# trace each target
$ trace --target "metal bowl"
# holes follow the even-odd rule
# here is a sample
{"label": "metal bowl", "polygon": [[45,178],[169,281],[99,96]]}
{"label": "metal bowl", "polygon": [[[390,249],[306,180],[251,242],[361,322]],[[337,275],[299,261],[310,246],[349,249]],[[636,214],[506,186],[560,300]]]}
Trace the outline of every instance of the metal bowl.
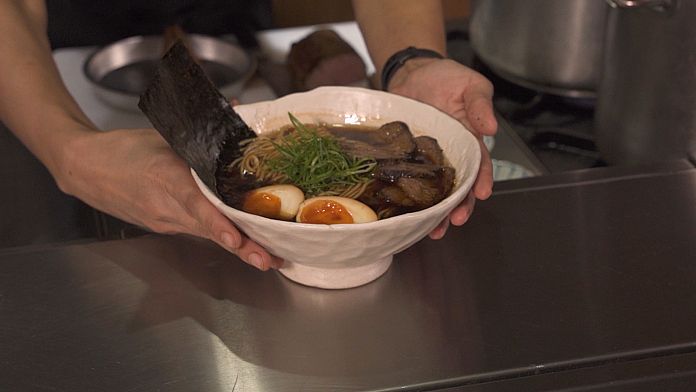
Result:
{"label": "metal bowl", "polygon": [[[164,53],[165,41],[162,36],[135,36],[115,42],[97,50],[86,59],[83,66],[83,71],[86,77],[94,86],[96,95],[106,103],[114,107],[131,111],[139,111],[137,105],[140,94],[144,92],[156,69],[158,61]],[[225,97],[232,98],[238,96],[246,83],[256,70],[257,62],[255,58],[239,46],[223,39],[201,35],[191,34],[186,37],[188,46],[201,65],[207,75]]]}

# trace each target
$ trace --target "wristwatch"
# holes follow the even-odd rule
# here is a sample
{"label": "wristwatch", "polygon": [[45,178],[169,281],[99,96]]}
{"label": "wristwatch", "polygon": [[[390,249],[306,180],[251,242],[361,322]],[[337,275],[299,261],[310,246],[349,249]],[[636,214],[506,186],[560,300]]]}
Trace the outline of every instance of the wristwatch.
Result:
{"label": "wristwatch", "polygon": [[395,53],[387,60],[382,70],[381,77],[381,88],[383,91],[387,91],[389,82],[398,69],[400,69],[408,60],[419,57],[444,59],[443,55],[433,50],[428,49],[416,48],[412,46]]}

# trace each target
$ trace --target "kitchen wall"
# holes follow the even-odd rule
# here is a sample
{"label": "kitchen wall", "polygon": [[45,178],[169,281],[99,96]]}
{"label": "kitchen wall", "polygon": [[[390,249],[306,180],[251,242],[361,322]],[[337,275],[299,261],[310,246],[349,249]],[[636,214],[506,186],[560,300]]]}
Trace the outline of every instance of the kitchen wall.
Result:
{"label": "kitchen wall", "polygon": [[[273,19],[276,27],[287,27],[336,22],[346,21],[354,19],[350,0],[273,0]],[[470,8],[470,0],[443,0],[443,5],[445,17],[448,20],[462,19],[468,17]]]}

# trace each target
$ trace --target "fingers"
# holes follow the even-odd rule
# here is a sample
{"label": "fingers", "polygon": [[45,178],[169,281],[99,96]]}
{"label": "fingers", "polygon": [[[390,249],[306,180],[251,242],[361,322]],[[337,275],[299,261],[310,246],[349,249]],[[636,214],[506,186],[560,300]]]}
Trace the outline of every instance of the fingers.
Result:
{"label": "fingers", "polygon": [[476,198],[474,196],[473,192],[469,192],[464,201],[451,212],[448,218],[442,221],[429,235],[430,239],[437,240],[443,238],[446,233],[450,223],[456,226],[461,226],[467,222],[473,212]]}
{"label": "fingers", "polygon": [[177,156],[158,133],[151,129],[98,132],[71,145],[71,156],[79,157],[83,160],[69,165],[80,181],[70,179],[66,188],[92,206],[119,218],[159,233],[183,233],[210,239],[231,252],[236,254],[246,262],[263,270],[280,267],[283,261],[272,256],[260,246],[247,238],[200,192],[191,175],[188,165]]}
{"label": "fingers", "polygon": [[470,93],[467,102],[466,113],[468,122],[476,133],[483,135],[494,136],[497,130],[497,121],[495,117],[490,92],[483,90],[476,89]]}
{"label": "fingers", "polygon": [[438,240],[444,237],[449,226],[449,219],[447,218],[440,222],[439,224],[429,235],[430,238],[434,240]]}
{"label": "fingers", "polygon": [[242,245],[237,249],[236,254],[243,260],[249,264],[263,271],[265,271],[271,268],[276,269],[281,268],[283,264],[283,260],[277,257],[271,255],[261,246],[244,236],[242,239]]}
{"label": "fingers", "polygon": [[209,238],[225,249],[232,253],[237,255],[240,259],[262,271],[281,268],[283,264],[283,260],[270,254],[262,247],[238,231],[230,221],[216,210],[210,212],[211,218],[202,217],[202,220],[210,219],[212,222],[209,227],[207,235],[198,235]]}
{"label": "fingers", "polygon": [[463,202],[456,208],[450,214],[450,220],[453,225],[457,226],[461,226],[465,224],[468,220],[472,214],[474,209],[476,199],[474,196],[473,192],[469,192],[467,196]]}
{"label": "fingers", "polygon": [[487,149],[482,140],[478,137],[478,142],[480,146],[481,154],[481,161],[478,174],[473,186],[473,192],[477,199],[482,200],[486,200],[492,194],[493,182],[493,169],[491,159]]}
{"label": "fingers", "polygon": [[199,232],[195,234],[199,236],[211,239],[226,249],[234,253],[242,246],[242,236],[233,224],[223,215],[199,192],[196,192],[185,200],[184,206],[185,210],[189,213],[195,222],[192,226]]}
{"label": "fingers", "polygon": [[245,262],[263,271],[281,268],[283,264],[283,260],[270,254],[262,247],[239,232],[237,228],[223,215],[213,206],[209,204],[212,210],[206,211],[200,216],[203,226],[207,227],[204,232],[207,233],[198,235],[212,240],[225,249],[235,254]]}
{"label": "fingers", "polygon": [[191,234],[210,239],[229,251],[235,254],[245,262],[263,271],[272,268],[276,269],[281,267],[283,263],[282,259],[272,256],[263,248],[240,233],[230,220],[221,213],[195,188],[186,196],[182,206],[195,222],[190,226],[195,228],[189,231],[199,231]]}

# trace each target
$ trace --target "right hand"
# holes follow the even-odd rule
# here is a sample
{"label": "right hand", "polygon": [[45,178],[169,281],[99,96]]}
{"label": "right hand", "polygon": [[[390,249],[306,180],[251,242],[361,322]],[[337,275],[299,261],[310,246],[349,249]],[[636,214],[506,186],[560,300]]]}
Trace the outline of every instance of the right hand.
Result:
{"label": "right hand", "polygon": [[494,136],[497,130],[497,122],[494,114],[492,101],[493,89],[492,83],[479,73],[452,60],[428,59],[414,59],[409,61],[397,72],[389,85],[389,91],[427,103],[449,114],[461,122],[478,140],[481,152],[481,161],[477,177],[472,189],[463,202],[453,210],[448,219],[443,221],[429,236],[434,239],[439,239],[444,236],[450,223],[456,226],[462,226],[472,214],[476,199],[485,200],[491,195],[493,186],[492,165],[491,159],[483,140],[484,135]]}
{"label": "right hand", "polygon": [[263,248],[239,232],[235,226],[207,200],[197,187],[185,162],[173,152],[164,139],[153,129],[127,129],[104,132],[87,132],[64,146],[59,170],[53,174],[61,190],[78,198],[95,208],[128,222],[145,227],[155,232],[172,234],[183,233],[210,239],[258,269],[281,268],[283,260],[271,255]]}

